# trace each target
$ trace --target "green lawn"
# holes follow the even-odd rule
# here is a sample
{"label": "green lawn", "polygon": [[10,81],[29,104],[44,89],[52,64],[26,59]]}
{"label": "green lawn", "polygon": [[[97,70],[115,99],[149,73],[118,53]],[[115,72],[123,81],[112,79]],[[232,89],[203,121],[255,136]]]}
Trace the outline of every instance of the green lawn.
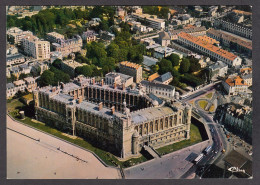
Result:
{"label": "green lawn", "polygon": [[23,107],[25,105],[17,99],[13,99],[15,100],[9,100],[9,102],[7,102],[7,112],[12,112],[19,108],[19,107]]}
{"label": "green lawn", "polygon": [[198,127],[193,124],[191,124],[190,133],[190,138],[189,140],[185,140],[180,142],[165,146],[161,148],[155,150],[161,155],[164,155],[181,149],[189,146],[193,145],[202,141],[202,138],[199,130]]}
{"label": "green lawn", "polygon": [[201,101],[198,101],[199,106],[200,106],[204,111],[206,107],[208,103],[208,102],[204,100],[199,100]]}

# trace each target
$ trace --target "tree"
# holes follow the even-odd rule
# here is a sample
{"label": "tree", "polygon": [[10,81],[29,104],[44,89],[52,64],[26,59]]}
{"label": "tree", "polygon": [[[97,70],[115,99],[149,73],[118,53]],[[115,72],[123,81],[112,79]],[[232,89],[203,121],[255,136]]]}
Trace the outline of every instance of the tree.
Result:
{"label": "tree", "polygon": [[190,60],[190,65],[189,72],[191,72],[191,73],[199,71],[201,68],[201,66],[198,59],[192,57],[188,59]]}
{"label": "tree", "polygon": [[152,72],[154,73],[158,72],[159,68],[159,65],[155,64],[157,65],[153,65],[150,67]]}
{"label": "tree", "polygon": [[169,59],[171,61],[173,66],[178,66],[179,64],[180,59],[179,55],[172,53],[174,54],[172,54],[168,57],[166,58]]}
{"label": "tree", "polygon": [[139,55],[136,55],[133,61],[134,62],[138,64],[141,64],[143,61],[143,55],[141,54],[137,54]]}
{"label": "tree", "polygon": [[106,48],[107,54],[109,57],[113,57],[118,63],[119,59],[118,61],[119,57],[118,59],[119,54],[119,50],[120,52],[119,47],[117,44],[113,43],[112,43]]}
{"label": "tree", "polygon": [[85,77],[89,77],[92,76],[93,71],[91,67],[88,65],[84,65],[86,66],[79,67],[78,66],[75,70],[76,75],[80,75],[81,74],[85,76]]}
{"label": "tree", "polygon": [[180,73],[175,69],[173,67],[172,72],[172,76],[175,78],[179,78],[180,77]]}
{"label": "tree", "polygon": [[45,86],[52,85],[54,81],[54,73],[49,70],[45,70],[42,74],[40,78],[40,84],[41,86]]}
{"label": "tree", "polygon": [[198,78],[191,74],[185,73],[184,76],[181,76],[181,81],[191,86],[195,87],[202,84],[204,82],[199,78]]}
{"label": "tree", "polygon": [[56,68],[59,69],[61,69],[61,65],[62,61],[61,59],[55,59],[52,65]]}
{"label": "tree", "polygon": [[158,70],[159,74],[163,74],[167,72],[171,72],[172,70],[172,65],[171,61],[168,60],[163,58],[159,63],[159,72]]}
{"label": "tree", "polygon": [[181,64],[180,65],[180,69],[179,69],[181,73],[187,73],[189,70],[190,66],[190,62],[187,58],[183,58]]}

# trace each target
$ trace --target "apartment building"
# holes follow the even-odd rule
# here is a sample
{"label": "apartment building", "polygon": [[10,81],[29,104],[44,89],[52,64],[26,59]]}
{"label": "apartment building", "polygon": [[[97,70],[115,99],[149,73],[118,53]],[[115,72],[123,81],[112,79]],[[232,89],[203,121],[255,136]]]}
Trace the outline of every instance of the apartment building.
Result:
{"label": "apartment building", "polygon": [[239,36],[234,36],[225,32],[221,30],[216,30],[212,28],[208,30],[207,33],[208,36],[215,39],[219,41],[225,46],[227,47],[234,46],[233,48],[237,50],[239,52],[244,52],[248,54],[250,56],[252,56],[252,41],[247,40],[237,37]]}
{"label": "apartment building", "polygon": [[221,19],[215,19],[214,22],[214,27],[216,27],[227,31],[238,35],[252,40],[252,30],[253,29],[249,28],[236,24],[226,21],[225,21]]}
{"label": "apartment building", "polygon": [[38,37],[31,35],[27,35],[22,38],[22,44],[24,52],[28,55],[33,57],[34,58],[38,60],[42,60],[49,59],[50,57],[50,43],[47,41],[40,40]]}
{"label": "apartment building", "polygon": [[134,63],[129,62],[127,61],[123,61],[122,63],[121,61],[119,68],[119,72],[133,77],[134,78],[134,82],[139,83],[142,79],[142,69],[141,65]]}
{"label": "apartment building", "polygon": [[64,35],[60,34],[56,32],[49,32],[51,33],[47,33],[46,39],[52,43],[58,42],[56,41],[59,39],[64,39]]}
{"label": "apartment building", "polygon": [[8,30],[7,31],[7,35],[11,38],[13,38],[14,42],[14,44],[16,44],[20,45],[21,43],[22,38],[27,35],[32,35],[34,34],[30,31],[24,31],[16,27],[13,27]]}
{"label": "apartment building", "polygon": [[200,53],[209,57],[214,60],[218,61],[219,60],[225,63],[230,67],[235,66],[240,66],[242,61],[242,59],[236,55],[213,45],[187,33],[182,32],[178,34],[178,42],[192,49],[193,50],[195,50]]}
{"label": "apartment building", "polygon": [[76,52],[80,52],[82,48],[83,44],[81,37],[78,35],[74,37],[75,38],[64,40],[66,39],[57,39],[57,41],[56,43],[52,43],[52,45],[55,51],[61,52],[63,57],[65,57],[69,55],[71,53]]}
{"label": "apartment building", "polygon": [[165,20],[163,19],[156,18],[158,17],[155,15],[144,14],[132,13],[132,17],[138,19],[142,21],[146,21],[149,25],[151,27],[158,30],[165,29]]}

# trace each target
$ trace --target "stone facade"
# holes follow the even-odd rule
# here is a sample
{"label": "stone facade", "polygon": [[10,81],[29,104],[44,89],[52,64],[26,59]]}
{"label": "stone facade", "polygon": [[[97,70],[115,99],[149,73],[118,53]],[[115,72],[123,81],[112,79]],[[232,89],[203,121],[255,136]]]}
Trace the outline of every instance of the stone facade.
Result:
{"label": "stone facade", "polygon": [[124,61],[120,63],[119,69],[120,73],[121,73],[134,77],[134,82],[139,83],[142,79],[142,69],[141,65],[133,63],[126,61]]}
{"label": "stone facade", "polygon": [[63,131],[68,131],[75,135],[80,136],[86,139],[94,142],[100,147],[122,158],[127,158],[133,156],[139,155],[141,150],[144,145],[148,145],[152,147],[156,148],[190,138],[191,106],[176,101],[166,102],[160,105],[151,99],[146,95],[141,95],[137,93],[132,93],[126,89],[122,89],[115,86],[109,86],[102,81],[97,83],[94,78],[76,77],[73,82],[56,87],[47,86],[34,91],[35,109],[36,119],[52,125]]}

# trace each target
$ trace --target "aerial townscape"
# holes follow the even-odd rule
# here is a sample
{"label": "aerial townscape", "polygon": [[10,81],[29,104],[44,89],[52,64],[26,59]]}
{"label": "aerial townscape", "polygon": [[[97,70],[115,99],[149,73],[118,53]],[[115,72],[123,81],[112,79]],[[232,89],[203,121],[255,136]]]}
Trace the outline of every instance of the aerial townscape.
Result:
{"label": "aerial townscape", "polygon": [[6,50],[7,146],[7,178],[14,179],[155,179],[252,178],[252,62],[252,6],[218,6],[7,6]]}

